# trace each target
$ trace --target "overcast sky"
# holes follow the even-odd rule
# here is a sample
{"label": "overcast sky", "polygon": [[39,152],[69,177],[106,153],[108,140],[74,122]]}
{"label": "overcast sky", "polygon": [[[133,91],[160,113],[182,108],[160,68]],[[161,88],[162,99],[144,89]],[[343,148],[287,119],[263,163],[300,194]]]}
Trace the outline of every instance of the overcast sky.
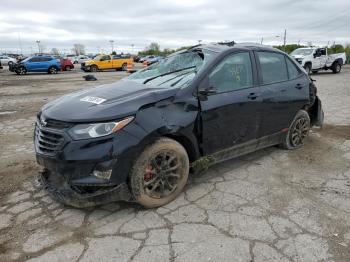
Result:
{"label": "overcast sky", "polygon": [[232,40],[239,42],[260,42],[262,37],[265,44],[282,44],[284,29],[287,28],[287,43],[304,43],[311,42],[318,45],[326,45],[328,41],[332,43],[350,43],[350,0],[256,0],[252,1],[232,0],[149,0],[141,1],[133,0],[129,1],[103,0],[94,1],[84,0],[62,0],[56,1],[0,0],[0,52],[9,51],[16,52],[22,48],[24,53],[28,53],[32,49],[35,53],[38,47],[35,41],[40,40],[46,51],[50,51],[54,46],[62,52],[68,53],[74,43],[84,44],[88,52],[111,51],[109,40],[114,40],[114,46],[117,51],[131,52],[131,44],[135,44],[134,51],[141,50],[152,41],[158,42],[162,48],[175,48],[180,46],[197,44],[199,39],[205,42]]}

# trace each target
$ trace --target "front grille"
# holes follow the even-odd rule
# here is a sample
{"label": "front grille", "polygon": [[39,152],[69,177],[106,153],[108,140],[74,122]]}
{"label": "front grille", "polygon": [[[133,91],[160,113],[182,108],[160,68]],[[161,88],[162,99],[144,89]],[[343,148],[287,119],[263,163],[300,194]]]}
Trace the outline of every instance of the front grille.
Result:
{"label": "front grille", "polygon": [[41,129],[39,125],[37,123],[35,130],[35,143],[37,151],[43,154],[52,155],[53,155],[59,150],[62,148],[64,141],[64,137],[60,134],[56,133],[46,130]]}
{"label": "front grille", "polygon": [[65,122],[52,119],[45,119],[46,123],[45,127],[50,128],[59,129],[63,129],[68,128],[72,126],[70,123]]}

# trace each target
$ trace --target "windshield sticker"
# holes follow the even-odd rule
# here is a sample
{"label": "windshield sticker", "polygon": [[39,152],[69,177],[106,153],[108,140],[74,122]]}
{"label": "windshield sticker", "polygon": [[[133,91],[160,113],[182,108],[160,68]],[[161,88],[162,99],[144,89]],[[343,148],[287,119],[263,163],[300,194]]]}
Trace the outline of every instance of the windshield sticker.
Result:
{"label": "windshield sticker", "polygon": [[80,99],[80,101],[93,103],[96,104],[100,104],[104,102],[105,100],[106,102],[106,99],[97,97],[90,96],[86,96],[86,97]]}

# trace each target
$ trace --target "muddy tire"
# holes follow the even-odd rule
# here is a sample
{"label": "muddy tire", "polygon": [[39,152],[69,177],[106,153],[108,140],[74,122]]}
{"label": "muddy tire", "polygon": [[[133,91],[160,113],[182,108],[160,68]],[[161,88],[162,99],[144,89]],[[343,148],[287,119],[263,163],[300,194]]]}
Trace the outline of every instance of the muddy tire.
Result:
{"label": "muddy tire", "polygon": [[176,141],[168,138],[161,138],[151,145],[145,148],[136,161],[130,175],[130,183],[131,191],[138,203],[148,208],[158,207],[166,204],[172,201],[181,193],[187,182],[189,171],[189,161],[187,153],[183,146]]}
{"label": "muddy tire", "polygon": [[290,150],[299,148],[303,145],[305,140],[308,135],[310,128],[310,120],[309,116],[307,112],[303,110],[300,110],[296,115],[291,124],[281,146],[282,148]]}
{"label": "muddy tire", "polygon": [[98,67],[95,65],[91,65],[90,70],[92,72],[97,72],[98,71]]}

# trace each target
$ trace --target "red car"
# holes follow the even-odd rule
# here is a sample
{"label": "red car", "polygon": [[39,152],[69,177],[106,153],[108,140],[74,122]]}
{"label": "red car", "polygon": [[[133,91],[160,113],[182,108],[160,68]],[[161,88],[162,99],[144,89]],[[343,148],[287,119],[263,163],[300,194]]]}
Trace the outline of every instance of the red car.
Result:
{"label": "red car", "polygon": [[60,59],[61,69],[63,71],[69,71],[73,69],[74,67],[73,62],[72,64],[71,60],[67,59]]}

